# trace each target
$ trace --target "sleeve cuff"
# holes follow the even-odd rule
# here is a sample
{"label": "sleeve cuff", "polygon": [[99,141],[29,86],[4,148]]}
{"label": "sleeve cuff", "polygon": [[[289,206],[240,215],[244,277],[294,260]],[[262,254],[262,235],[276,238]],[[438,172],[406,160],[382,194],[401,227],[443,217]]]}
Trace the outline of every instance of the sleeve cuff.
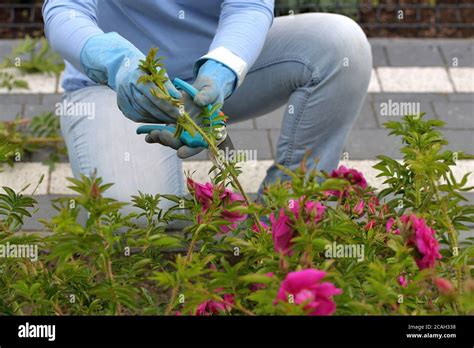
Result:
{"label": "sleeve cuff", "polygon": [[226,48],[221,46],[214,49],[205,55],[198,59],[194,65],[194,76],[196,77],[198,73],[200,66],[207,60],[211,59],[216,61],[224,65],[230,69],[236,74],[237,78],[237,87],[239,87],[243,82],[248,71],[248,64],[241,58]]}

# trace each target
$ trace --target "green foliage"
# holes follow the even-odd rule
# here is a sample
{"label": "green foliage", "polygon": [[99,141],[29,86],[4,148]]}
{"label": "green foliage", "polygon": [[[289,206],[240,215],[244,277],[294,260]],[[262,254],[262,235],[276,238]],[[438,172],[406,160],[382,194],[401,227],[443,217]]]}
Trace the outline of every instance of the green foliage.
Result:
{"label": "green foliage", "polygon": [[52,167],[59,161],[60,157],[66,155],[66,150],[62,137],[60,133],[59,118],[52,113],[42,113],[30,119],[24,118],[17,116],[15,120],[0,122],[0,144],[2,143],[9,149],[4,154],[5,159],[0,162],[0,164],[5,162],[12,166],[16,162],[21,161],[27,156],[36,152],[43,151],[48,151],[48,157],[44,162]]}
{"label": "green foliage", "polygon": [[23,80],[19,79],[17,79],[14,75],[7,71],[0,71],[0,88],[4,88],[10,91],[13,89],[28,89],[29,87],[27,82]]}
{"label": "green foliage", "polygon": [[[336,178],[327,173],[308,169],[305,160],[295,172],[281,167],[290,180],[275,183],[266,188],[260,203],[246,201],[228,189],[228,184],[238,186],[238,169],[233,163],[211,168],[214,175],[211,184],[199,186],[189,179],[190,197],[137,193],[128,205],[106,196],[110,185],[94,175],[69,180],[75,195],[54,200],[55,216],[43,222],[45,235],[18,233],[25,218],[31,215],[36,201],[6,187],[0,197],[0,243],[38,245],[38,259],[4,258],[0,259],[0,314],[17,315],[152,315],[197,314],[233,315],[302,315],[310,313],[306,302],[277,301],[277,294],[290,272],[312,269],[325,271],[324,281],[342,289],[342,293],[333,297],[339,315],[446,315],[474,313],[474,237],[459,240],[459,232],[472,229],[474,208],[461,194],[472,189],[467,186],[467,176],[456,182],[452,169],[458,159],[473,158],[469,155],[445,150],[446,141],[438,130],[441,122],[408,116],[400,122],[388,122],[392,135],[401,137],[403,158],[401,163],[382,155],[375,167],[385,179],[387,187],[378,193],[375,188],[352,181],[356,177]],[[416,263],[421,254],[411,239],[411,225],[401,225],[403,214],[415,214],[436,231],[436,238],[441,244],[442,259],[435,262],[433,267],[422,269]],[[142,82],[157,85],[155,95],[162,98],[166,93],[159,86],[166,82],[155,69],[162,66],[154,51],[142,64],[149,73]],[[277,223],[266,228],[260,221],[273,221],[284,216],[289,220],[279,227],[291,229],[289,251],[281,251],[276,246]],[[0,146],[0,157],[7,160],[12,150],[9,142],[21,136],[14,132],[20,125],[17,121],[4,126]],[[54,121],[47,117],[30,123],[30,131],[34,136],[56,136]],[[364,251],[353,255],[328,255],[328,248],[337,245]],[[212,134],[210,124],[203,123],[203,129],[193,122],[189,127],[206,136]],[[186,224],[182,230],[171,232],[165,228],[177,220]],[[386,228],[389,220],[398,225],[400,235]],[[317,204],[323,209],[322,213],[306,208]],[[443,288],[436,284],[441,277],[447,285]],[[361,212],[354,209],[364,201]]]}
{"label": "green foliage", "polygon": [[[27,35],[12,51],[10,54],[5,57],[3,62],[0,67],[5,68],[15,68],[24,73],[30,74],[43,73],[55,76],[56,80],[55,87],[55,91],[58,92],[60,75],[65,67],[63,60],[59,54],[52,50],[46,38],[32,38]],[[9,90],[13,88],[28,88],[28,84],[22,80],[17,80],[7,72],[0,76],[1,85]]]}
{"label": "green foliage", "polygon": [[27,36],[22,40],[18,46],[14,48],[10,54],[4,58],[3,67],[14,67],[26,73],[50,73],[58,76],[64,69],[64,64],[59,54],[51,50],[48,41],[43,37],[38,39]]}

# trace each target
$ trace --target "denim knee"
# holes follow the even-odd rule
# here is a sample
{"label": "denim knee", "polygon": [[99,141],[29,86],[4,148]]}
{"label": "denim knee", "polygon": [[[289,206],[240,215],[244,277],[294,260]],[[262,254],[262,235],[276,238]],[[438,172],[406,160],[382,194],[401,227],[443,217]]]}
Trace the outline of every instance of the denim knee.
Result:
{"label": "denim knee", "polygon": [[356,90],[364,90],[363,86],[367,87],[370,80],[372,65],[372,55],[370,45],[365,34],[357,23],[349,17],[335,14],[318,13],[302,14],[302,21],[304,29],[302,34],[304,43],[305,50],[309,60],[316,66],[314,68],[318,73],[320,81],[333,77],[338,74],[342,74],[345,80],[344,87]]}

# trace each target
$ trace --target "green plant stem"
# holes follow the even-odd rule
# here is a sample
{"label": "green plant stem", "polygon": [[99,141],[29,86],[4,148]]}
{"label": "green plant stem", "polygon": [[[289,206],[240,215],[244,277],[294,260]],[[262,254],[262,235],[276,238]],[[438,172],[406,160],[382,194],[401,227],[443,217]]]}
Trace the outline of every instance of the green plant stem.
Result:
{"label": "green plant stem", "polygon": [[[188,265],[186,264],[191,261],[194,248],[196,244],[199,233],[196,230],[195,232],[192,239],[187,251],[184,265]],[[177,285],[173,288],[171,296],[170,301],[166,309],[165,314],[168,315],[171,313],[174,303],[176,299],[177,293],[179,289],[179,285]]]}
{"label": "green plant stem", "polygon": [[[110,284],[113,289],[115,282],[112,267],[112,263],[108,251],[106,251],[103,256],[104,268],[106,275],[106,277]],[[99,220],[97,226],[97,233],[100,237],[105,243],[105,250],[109,249],[110,245],[105,237],[102,232],[102,226]],[[120,315],[122,311],[120,301],[118,300],[114,288],[113,292],[113,296],[115,303],[115,315]]]}
{"label": "green plant stem", "polygon": [[170,302],[169,302],[165,311],[165,315],[169,315],[171,312],[178,292],[179,286],[175,286],[172,290],[171,299],[170,297]]}
{"label": "green plant stem", "polygon": [[[445,220],[447,225],[451,243],[452,251],[455,247],[459,251],[457,235],[447,210],[446,204],[442,203],[440,194],[437,186],[434,180],[431,178],[431,185],[434,191],[435,196],[441,208],[442,215]],[[460,294],[462,291],[462,270],[460,266],[456,265],[456,272],[458,291]]]}
{"label": "green plant stem", "polygon": [[[218,157],[218,150],[214,143],[208,136],[194,121],[187,113],[183,113],[182,117],[200,134],[207,143],[209,147],[211,154],[215,160],[216,164],[219,164]],[[250,201],[241,184],[236,175],[229,170],[228,172],[232,179],[238,190],[241,194],[247,206],[250,206]],[[261,233],[263,232],[261,227],[260,222],[256,213],[250,213],[253,219],[255,224]],[[228,168],[228,165],[224,160],[222,164],[226,168]]]}

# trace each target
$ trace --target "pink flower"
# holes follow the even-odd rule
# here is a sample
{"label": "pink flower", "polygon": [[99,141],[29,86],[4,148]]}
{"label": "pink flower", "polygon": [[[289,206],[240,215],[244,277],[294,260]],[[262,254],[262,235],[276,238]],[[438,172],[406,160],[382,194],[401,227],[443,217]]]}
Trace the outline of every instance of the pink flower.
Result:
{"label": "pink flower", "polygon": [[270,216],[270,220],[272,224],[272,236],[274,243],[275,250],[284,254],[288,253],[293,235],[293,231],[289,224],[290,224],[290,218],[285,215],[284,208],[281,208],[278,218],[277,219],[273,213]]}
{"label": "pink flower", "polygon": [[367,231],[368,231],[374,227],[376,223],[376,220],[374,219],[370,219],[372,220],[368,221],[364,229]]}
{"label": "pink flower", "polygon": [[[222,192],[222,188],[216,187],[210,183],[202,184],[197,183],[188,177],[187,182],[188,190],[194,195],[202,207],[202,212],[205,213],[213,203],[214,194],[215,190],[219,190],[219,201],[224,207],[228,204],[236,202],[244,202],[243,197],[226,188]],[[224,210],[220,216],[231,223],[230,227],[226,225],[222,225],[220,228],[223,233],[225,233],[231,230],[231,228],[236,228],[239,222],[246,221],[247,215],[239,212]]]}
{"label": "pink flower", "polygon": [[[269,226],[265,223],[263,221],[259,221],[260,226],[262,230],[268,232],[266,233],[270,233],[270,226]],[[257,233],[261,232],[256,223],[252,226],[252,230]]]}
{"label": "pink flower", "polygon": [[354,206],[353,211],[354,214],[360,216],[363,214],[364,210],[365,203],[362,199]]}
{"label": "pink flower", "polygon": [[415,245],[418,253],[421,255],[421,258],[415,258],[416,263],[420,269],[433,268],[437,259],[443,258],[439,252],[439,243],[435,236],[435,231],[426,225],[424,218],[419,218],[414,214],[410,215],[404,215],[399,219],[406,225],[410,224],[410,226],[412,233],[408,240],[408,245]]}
{"label": "pink flower", "polygon": [[[367,189],[367,183],[362,173],[354,169],[350,169],[342,165],[336,170],[333,170],[330,175],[331,178],[335,178],[346,179],[350,183],[352,187],[359,187],[363,189]],[[352,188],[348,188],[342,192],[338,191],[328,191],[327,193],[330,195],[334,195],[339,197],[341,195],[346,196]]]}
{"label": "pink flower", "polygon": [[375,215],[376,213],[376,207],[378,207],[380,203],[379,202],[378,198],[375,196],[371,196],[369,199],[368,205],[368,209],[369,213]]}
{"label": "pink flower", "polygon": [[[319,202],[310,201],[306,201],[304,207],[305,213],[308,217],[306,221],[308,224],[311,220],[315,223],[321,220],[324,213],[327,208]],[[300,211],[300,206],[305,197],[302,197],[298,200],[290,200],[290,209],[293,213],[295,217],[295,220],[298,220]]]}
{"label": "pink flower", "polygon": [[325,277],[326,272],[319,270],[309,269],[289,273],[281,284],[275,302],[281,301],[288,302],[291,295],[297,305],[304,304],[303,308],[309,312],[309,315],[330,315],[335,312],[336,306],[332,299],[333,295],[338,295],[342,293],[342,289],[336,288],[331,282],[319,282]]}
{"label": "pink flower", "polygon": [[[278,219],[273,212],[270,216],[272,236],[274,242],[275,250],[284,254],[289,254],[290,252],[291,239],[293,238],[293,231],[292,224],[299,218],[300,210],[300,206],[304,198],[300,198],[298,201],[294,200],[290,200],[290,210],[295,217],[291,218],[285,215],[285,208],[281,208]],[[322,218],[326,208],[320,202],[306,201],[304,207],[305,215],[307,216],[306,223],[312,222],[315,223],[319,222]]]}
{"label": "pink flower", "polygon": [[399,284],[403,287],[407,287],[408,283],[407,279],[403,276],[399,276],[398,279]]}
{"label": "pink flower", "polygon": [[392,231],[392,227],[395,221],[394,218],[390,218],[387,220],[386,227],[386,231],[390,233],[391,232],[392,232],[397,235],[401,234],[400,233],[399,229]]}
{"label": "pink flower", "polygon": [[452,283],[446,279],[442,278],[436,278],[434,281],[434,282],[440,293],[445,294],[443,295],[448,295],[452,294],[455,290],[455,289]]}
{"label": "pink flower", "polygon": [[207,316],[215,314],[219,314],[230,310],[231,308],[230,304],[234,304],[234,295],[229,294],[225,294],[221,297],[223,297],[223,301],[208,300],[198,305],[197,309],[195,314],[199,316]]}
{"label": "pink flower", "polygon": [[[250,289],[253,291],[255,291],[263,289],[266,287],[266,284],[261,283],[258,283],[250,285]],[[264,275],[270,278],[271,278],[275,275],[274,274],[273,272],[269,272]]]}

